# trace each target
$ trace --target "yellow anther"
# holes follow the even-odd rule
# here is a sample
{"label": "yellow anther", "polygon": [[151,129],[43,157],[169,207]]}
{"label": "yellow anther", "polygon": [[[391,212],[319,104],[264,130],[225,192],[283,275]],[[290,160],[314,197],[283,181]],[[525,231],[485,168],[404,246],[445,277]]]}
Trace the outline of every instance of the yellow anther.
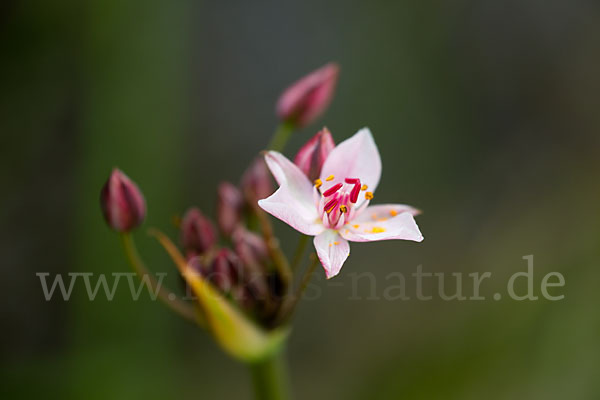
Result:
{"label": "yellow anther", "polygon": [[340,211],[343,213],[347,213],[348,209],[347,211],[347,206],[345,205],[341,205],[340,207]]}
{"label": "yellow anther", "polygon": [[371,192],[366,192],[365,195],[365,199],[370,200],[374,199],[373,198],[373,193]]}
{"label": "yellow anther", "polygon": [[387,218],[385,218],[381,217],[383,218],[377,218],[377,221],[382,222],[388,221],[387,220]]}
{"label": "yellow anther", "polygon": [[347,228],[345,231],[345,234],[351,233],[350,232]]}
{"label": "yellow anther", "polygon": [[392,217],[398,215],[398,211],[392,209],[392,210],[389,211],[389,213]]}
{"label": "yellow anther", "polygon": [[334,245],[331,243],[329,243],[329,247],[332,247]]}
{"label": "yellow anther", "polygon": [[328,181],[332,181],[335,177],[334,175],[330,175],[324,180]]}
{"label": "yellow anther", "polygon": [[336,241],[332,244],[336,245],[339,245],[339,242]]}
{"label": "yellow anther", "polygon": [[371,233],[381,233],[385,232],[385,228],[379,227],[373,227],[371,231]]}
{"label": "yellow anther", "polygon": [[318,189],[322,186],[322,182],[321,179],[316,179],[314,182],[315,187]]}
{"label": "yellow anther", "polygon": [[378,216],[377,214],[373,213],[371,216],[371,217],[373,220],[377,220]]}
{"label": "yellow anther", "polygon": [[368,189],[368,186],[365,184],[363,184],[361,188],[362,191],[364,191]]}
{"label": "yellow anther", "polygon": [[354,226],[353,224],[353,228],[357,229],[361,226],[359,224],[355,224]]}

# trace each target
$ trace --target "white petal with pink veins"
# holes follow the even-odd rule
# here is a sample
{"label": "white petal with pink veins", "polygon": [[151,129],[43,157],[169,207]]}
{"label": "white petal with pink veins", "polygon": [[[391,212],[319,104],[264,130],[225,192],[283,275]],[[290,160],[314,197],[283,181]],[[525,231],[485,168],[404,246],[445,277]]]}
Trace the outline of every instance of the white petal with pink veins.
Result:
{"label": "white petal with pink veins", "polygon": [[287,183],[306,193],[312,197],[312,191],[313,185],[302,171],[300,168],[279,152],[273,151],[268,151],[265,155],[265,160],[270,170],[278,184],[282,185]]}
{"label": "white petal with pink veins", "polygon": [[350,251],[349,244],[346,240],[341,237],[338,232],[330,229],[324,231],[314,238],[314,244],[317,254],[326,274],[327,280],[337,275],[341,269],[343,264],[349,255]]}
{"label": "white petal with pink veins", "polygon": [[368,222],[374,220],[388,219],[403,213],[407,212],[414,216],[421,214],[420,210],[408,205],[400,204],[380,204],[382,205],[367,206],[364,210],[360,210],[352,219],[355,223],[362,222]]}
{"label": "white petal with pink veins", "polygon": [[303,203],[284,185],[279,188],[275,193],[266,199],[258,201],[259,206],[265,211],[286,223],[295,229],[304,234],[312,236],[319,234],[325,229],[312,202],[308,207]]}
{"label": "white petal with pink veins", "polygon": [[271,151],[265,155],[265,159],[269,168],[277,181],[281,186],[274,194],[269,197],[258,202],[259,206],[265,211],[287,223],[295,229],[307,235],[317,235],[325,229],[321,222],[315,205],[313,196],[314,188],[300,169],[285,157],[279,153]]}
{"label": "white petal with pink veins", "polygon": [[350,241],[361,242],[400,239],[421,242],[423,237],[413,217],[410,212],[406,212],[392,216],[378,218],[376,214],[369,215],[368,212],[371,207],[368,207],[360,217],[353,220],[340,229],[341,236]]}
{"label": "white petal with pink veins", "polygon": [[367,185],[370,192],[374,191],[380,180],[382,167],[379,152],[369,129],[363,128],[350,138],[342,142],[333,149],[327,158],[323,166],[321,173],[321,179],[325,184],[327,176],[334,175],[334,180],[329,182],[332,185],[338,182],[344,182],[344,178],[356,178],[360,179],[362,183]]}

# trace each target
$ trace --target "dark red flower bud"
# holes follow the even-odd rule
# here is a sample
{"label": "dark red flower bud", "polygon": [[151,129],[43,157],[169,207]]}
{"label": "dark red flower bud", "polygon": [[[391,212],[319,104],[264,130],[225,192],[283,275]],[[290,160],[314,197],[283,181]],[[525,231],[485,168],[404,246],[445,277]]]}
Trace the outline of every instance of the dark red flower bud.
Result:
{"label": "dark red flower bud", "polygon": [[268,251],[266,243],[262,237],[254,233],[249,231],[240,225],[234,232],[232,237],[235,250],[237,254],[244,263],[249,266],[254,266],[262,264],[268,259]]}
{"label": "dark red flower bud", "polygon": [[334,141],[330,132],[327,128],[324,128],[320,131],[302,146],[295,157],[294,162],[308,177],[312,181],[319,178],[322,167],[327,157],[335,146]]}
{"label": "dark red flower bud", "polygon": [[141,224],[145,218],[146,212],[146,208],[145,199],[136,184],[132,181],[121,171],[115,168],[112,172],[109,178],[101,190],[100,200],[102,212],[107,223],[112,229],[121,232],[127,232],[135,228]]}
{"label": "dark red flower bud", "polygon": [[243,198],[241,193],[237,187],[228,182],[224,182],[219,185],[218,190],[217,213],[217,219],[219,227],[224,236],[230,236],[241,220],[241,215],[243,204]]}
{"label": "dark red flower bud", "polygon": [[199,209],[195,208],[190,208],[184,216],[181,222],[181,240],[184,247],[187,252],[192,252],[196,254],[202,254],[212,248],[216,242],[216,236],[215,229],[211,221],[203,215]]}
{"label": "dark red flower bud", "polygon": [[266,198],[272,194],[274,190],[271,176],[265,163],[264,159],[261,157],[255,159],[242,176],[241,183],[241,187],[246,199],[250,202],[257,202],[258,200]]}
{"label": "dark red flower bud", "polygon": [[339,68],[337,64],[329,63],[304,77],[286,89],[280,97],[277,104],[277,114],[281,120],[293,122],[299,127],[305,126],[310,123],[323,113],[330,103],[333,96],[339,73]]}
{"label": "dark red flower bud", "polygon": [[225,293],[231,292],[241,279],[242,271],[241,261],[232,250],[223,247],[217,254],[213,260],[209,277],[212,283]]}

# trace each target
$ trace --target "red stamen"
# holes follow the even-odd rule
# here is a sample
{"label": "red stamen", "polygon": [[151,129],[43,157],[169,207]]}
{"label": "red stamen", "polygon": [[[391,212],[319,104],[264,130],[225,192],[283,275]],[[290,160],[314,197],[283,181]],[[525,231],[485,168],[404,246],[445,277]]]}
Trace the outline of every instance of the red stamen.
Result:
{"label": "red stamen", "polygon": [[357,202],[361,187],[360,182],[353,187],[353,188],[350,194],[350,200],[352,203],[356,203]]}
{"label": "red stamen", "polygon": [[329,213],[336,207],[339,202],[339,198],[335,198],[331,200],[325,205],[324,210],[328,213]]}
{"label": "red stamen", "polygon": [[343,185],[342,183],[338,183],[327,190],[323,193],[323,196],[327,197],[330,196],[338,191]]}
{"label": "red stamen", "polygon": [[351,184],[355,184],[361,181],[357,178],[346,178],[345,181],[346,183]]}

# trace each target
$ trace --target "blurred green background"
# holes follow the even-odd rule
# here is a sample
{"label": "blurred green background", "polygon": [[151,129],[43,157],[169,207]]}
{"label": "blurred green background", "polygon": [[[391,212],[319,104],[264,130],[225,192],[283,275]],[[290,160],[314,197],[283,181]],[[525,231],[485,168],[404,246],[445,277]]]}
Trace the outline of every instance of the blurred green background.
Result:
{"label": "blurred green background", "polygon": [[[385,165],[376,201],[409,203],[426,211],[417,220],[426,238],[423,243],[391,242],[355,245],[341,275],[328,283],[319,269],[313,280],[321,295],[301,304],[288,350],[294,395],[299,399],[587,399],[600,398],[599,238],[600,4],[592,1],[351,1],[256,2],[5,0],[0,5],[0,110],[2,199],[0,245],[3,257],[0,281],[2,398],[121,399],[193,398],[198,399],[252,398],[247,370],[224,355],[207,335],[146,298],[134,304],[123,286],[112,301],[89,301],[83,287],[76,287],[71,301],[45,301],[35,272],[129,272],[116,235],[105,226],[98,205],[99,190],[114,165],[123,169],[145,191],[149,212],[145,227],[156,226],[176,236],[169,219],[193,204],[212,214],[217,183],[223,180],[236,181],[254,155],[263,149],[276,125],[273,106],[281,90],[297,78],[331,60],[342,66],[337,94],[327,115],[294,137],[286,150],[289,156],[324,124],[339,142],[367,124],[373,131]],[[359,300],[352,300],[352,274],[366,270],[375,273],[379,296],[390,272],[413,273],[420,264],[427,272],[493,272],[485,287],[486,301],[369,301],[367,287]],[[504,290],[509,275],[526,269],[522,256],[534,254],[536,295],[544,273],[559,270],[566,278],[563,301],[493,301],[490,294]],[[173,287],[178,284],[169,260],[142,229],[135,236],[153,271],[168,272]],[[287,226],[276,224],[285,246],[292,249],[296,234]]]}

